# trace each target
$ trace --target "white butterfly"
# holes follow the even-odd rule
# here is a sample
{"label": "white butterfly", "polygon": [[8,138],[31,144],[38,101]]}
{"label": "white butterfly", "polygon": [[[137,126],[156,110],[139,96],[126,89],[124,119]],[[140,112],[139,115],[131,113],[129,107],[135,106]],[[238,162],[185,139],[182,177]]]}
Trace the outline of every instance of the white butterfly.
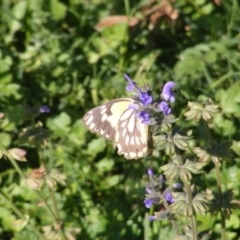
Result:
{"label": "white butterfly", "polygon": [[129,108],[129,104],[136,104],[135,100],[130,98],[120,98],[111,101],[107,103],[94,108],[86,113],[83,118],[83,122],[86,127],[92,132],[98,134],[106,139],[114,142],[114,146],[118,148],[118,154],[123,155],[127,159],[136,159],[141,158],[151,153],[152,138],[149,131],[149,125],[142,123],[140,118],[136,116],[136,113],[134,109]]}

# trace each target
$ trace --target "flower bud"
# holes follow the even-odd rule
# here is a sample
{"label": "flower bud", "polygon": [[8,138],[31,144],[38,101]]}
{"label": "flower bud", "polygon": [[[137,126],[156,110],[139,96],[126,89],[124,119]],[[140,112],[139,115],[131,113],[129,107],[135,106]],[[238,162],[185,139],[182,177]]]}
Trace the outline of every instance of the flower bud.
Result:
{"label": "flower bud", "polygon": [[29,219],[29,216],[27,215],[24,217],[27,219],[18,219],[13,222],[14,229],[17,231],[21,231],[27,224]]}
{"label": "flower bud", "polygon": [[29,178],[31,177],[27,178],[25,181],[27,186],[32,189],[36,190],[40,190],[43,184],[43,181],[40,179]]}
{"label": "flower bud", "polygon": [[57,183],[56,182],[52,177],[46,176],[46,182],[49,187],[50,188],[54,190],[56,187]]}
{"label": "flower bud", "polygon": [[40,179],[45,175],[46,171],[44,166],[39,167],[41,168],[34,169],[30,172],[29,177],[33,178]]}
{"label": "flower bud", "polygon": [[50,111],[49,107],[46,105],[44,105],[40,107],[39,110],[40,113],[49,113]]}
{"label": "flower bud", "polygon": [[4,113],[0,112],[0,119],[1,119],[6,115]]}
{"label": "flower bud", "polygon": [[26,151],[20,148],[13,148],[9,150],[8,149],[8,154],[13,158],[16,160],[25,162],[26,161],[27,161],[25,157],[26,153]]}
{"label": "flower bud", "polygon": [[153,175],[153,172],[149,167],[148,171],[148,175],[151,176]]}
{"label": "flower bud", "polygon": [[58,183],[62,185],[66,185],[66,180],[65,182],[66,178],[66,175],[58,171],[60,170],[56,169],[52,169],[49,174],[50,179],[51,178]]}
{"label": "flower bud", "polygon": [[157,217],[155,216],[149,216],[149,221],[152,221],[157,219]]}

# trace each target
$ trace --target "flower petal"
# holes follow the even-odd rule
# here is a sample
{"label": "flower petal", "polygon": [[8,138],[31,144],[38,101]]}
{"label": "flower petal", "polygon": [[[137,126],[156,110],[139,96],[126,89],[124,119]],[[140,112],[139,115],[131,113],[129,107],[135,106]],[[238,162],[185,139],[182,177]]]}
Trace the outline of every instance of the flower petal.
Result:
{"label": "flower petal", "polygon": [[162,93],[162,99],[164,99],[166,101],[174,102],[175,100],[175,93],[171,90],[174,88],[175,84],[173,81],[170,81],[166,83],[163,88]]}
{"label": "flower petal", "polygon": [[39,112],[44,113],[49,113],[50,111],[49,107],[46,105],[44,105],[40,107]]}

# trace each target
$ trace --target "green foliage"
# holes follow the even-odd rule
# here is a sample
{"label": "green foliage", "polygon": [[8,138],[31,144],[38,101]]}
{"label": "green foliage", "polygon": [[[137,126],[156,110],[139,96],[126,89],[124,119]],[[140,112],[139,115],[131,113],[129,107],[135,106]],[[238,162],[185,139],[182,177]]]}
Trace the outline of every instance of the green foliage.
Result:
{"label": "green foliage", "polygon": [[[147,82],[153,89],[155,96],[159,95],[165,81],[174,80],[178,86],[177,99],[173,106],[173,113],[179,118],[178,123],[185,130],[197,125],[194,121],[186,121],[184,117],[188,102],[205,102],[209,96],[219,105],[220,111],[214,115],[211,126],[218,143],[233,139],[233,154],[230,160],[222,163],[222,189],[234,189],[234,198],[239,199],[239,167],[240,141],[239,136],[240,68],[239,37],[240,15],[240,4],[235,0],[212,1],[200,0],[191,2],[186,0],[172,1],[171,5],[177,12],[176,19],[166,12],[154,22],[150,14],[160,7],[159,1],[149,7],[146,1],[87,1],[1,0],[0,7],[0,111],[5,114],[0,120],[0,175],[0,239],[65,239],[81,239],[171,239],[174,234],[167,221],[149,223],[147,214],[143,202],[147,167],[158,168],[168,163],[168,157],[156,151],[151,158],[134,161],[128,161],[117,155],[111,143],[88,132],[80,121],[85,112],[102,103],[118,97],[126,96],[125,81],[121,72],[128,73],[137,83]],[[138,18],[137,25],[129,27],[126,21],[97,30],[96,26],[99,21],[112,15],[121,15]],[[218,239],[221,231],[220,217],[207,215],[197,219],[201,229],[212,228],[214,239]],[[228,239],[238,239],[240,210],[234,210],[226,225]],[[209,188],[216,186],[213,172],[206,167],[205,181],[200,177],[195,180],[203,189],[207,182]],[[16,148],[25,149],[27,162],[21,162],[7,154],[9,150]],[[203,131],[199,128],[193,134],[192,145],[201,145]],[[48,105],[52,112],[42,114],[34,112],[40,105]],[[149,14],[143,11],[142,5],[149,10]],[[42,175],[47,178],[42,182]],[[149,215],[154,214],[151,208]]]}

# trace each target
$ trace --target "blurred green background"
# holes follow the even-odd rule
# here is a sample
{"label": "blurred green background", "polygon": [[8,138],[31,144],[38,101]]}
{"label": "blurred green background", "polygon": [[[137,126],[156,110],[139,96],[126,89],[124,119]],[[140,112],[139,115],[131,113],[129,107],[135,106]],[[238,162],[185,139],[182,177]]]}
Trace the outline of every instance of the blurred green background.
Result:
{"label": "blurred green background", "polygon": [[[65,184],[57,185],[54,193],[60,217],[64,222],[64,226],[69,229],[75,228],[76,232],[72,239],[159,239],[163,240],[175,235],[167,221],[149,223],[148,215],[154,213],[144,207],[144,182],[148,180],[147,170],[150,166],[156,174],[160,174],[159,167],[167,162],[168,158],[162,153],[155,152],[152,157],[135,161],[128,161],[117,155],[112,144],[86,130],[81,121],[82,116],[93,107],[118,97],[128,96],[125,90],[126,84],[122,72],[126,73],[140,85],[145,81],[152,87],[155,97],[159,95],[165,82],[171,80],[175,81],[178,87],[177,99],[173,106],[173,113],[179,118],[178,125],[185,129],[193,129],[192,146],[206,144],[202,123],[191,121],[185,121],[183,114],[187,109],[187,101],[202,101],[208,97],[212,98],[221,110],[216,116],[211,126],[215,139],[219,142],[233,139],[233,157],[228,161],[223,163],[223,189],[234,189],[235,198],[239,200],[240,174],[239,164],[240,142],[240,104],[240,33],[240,3],[236,0],[176,0],[143,1],[131,0],[120,1],[94,0],[1,0],[0,7],[0,110],[6,116],[0,122],[1,129],[0,134],[1,149],[19,147],[27,151],[27,162],[19,164],[24,173],[39,167],[43,158],[48,171],[56,168],[66,177]],[[1,181],[0,210],[0,239],[38,239],[32,228],[40,229],[44,226],[53,226],[53,220],[45,208],[41,207],[39,195],[28,187],[7,159],[2,158],[0,163]],[[21,142],[18,135],[32,123],[23,117],[22,106],[26,105],[33,106],[38,103],[49,106],[51,112],[37,117],[35,121],[41,121],[46,129],[51,130],[53,134],[42,151],[35,145]],[[219,217],[208,214],[198,218],[199,230],[213,227],[213,239],[220,239],[220,224]],[[239,239],[240,211],[235,209],[227,222],[228,239]],[[206,178],[215,187],[215,177],[210,165],[206,170]],[[51,198],[51,192],[44,188],[40,191],[43,199]],[[200,188],[205,189],[204,181],[200,176],[196,181]],[[49,206],[53,209],[53,203],[49,200]],[[22,213],[17,215],[16,209]]]}

